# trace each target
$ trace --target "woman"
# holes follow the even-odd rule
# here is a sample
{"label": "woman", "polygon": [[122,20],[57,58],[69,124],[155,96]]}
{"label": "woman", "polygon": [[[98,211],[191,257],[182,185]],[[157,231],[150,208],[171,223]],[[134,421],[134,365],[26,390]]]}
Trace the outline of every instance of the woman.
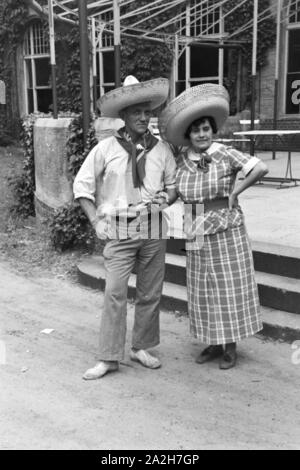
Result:
{"label": "woman", "polygon": [[[228,369],[236,365],[236,343],[262,329],[258,294],[254,274],[252,254],[244,223],[244,217],[238,202],[238,196],[268,172],[266,165],[256,157],[252,157],[213,141],[213,136],[225,122],[229,114],[229,98],[226,89],[219,85],[205,84],[188,89],[169,104],[162,114],[159,124],[161,136],[171,144],[182,147],[178,157],[178,166],[176,182],[178,192],[183,201],[192,205],[203,204],[204,210],[203,236],[186,242],[187,254],[187,282],[190,325],[192,334],[208,345],[197,357],[196,362],[201,364],[220,357],[219,368]],[[198,210],[194,212],[194,222],[197,227],[201,226],[201,216]],[[243,181],[236,181],[237,173],[241,170],[244,175]]]}

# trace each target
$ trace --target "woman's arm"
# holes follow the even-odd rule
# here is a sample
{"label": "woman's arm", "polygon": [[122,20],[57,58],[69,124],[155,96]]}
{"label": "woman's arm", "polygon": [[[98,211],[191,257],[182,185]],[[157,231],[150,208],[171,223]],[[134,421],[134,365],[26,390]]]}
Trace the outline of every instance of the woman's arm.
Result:
{"label": "woman's arm", "polygon": [[229,198],[229,209],[231,209],[238,204],[237,196],[254,184],[265,175],[269,172],[268,168],[264,162],[259,161],[254,167],[248,174],[243,181],[236,185],[234,189]]}

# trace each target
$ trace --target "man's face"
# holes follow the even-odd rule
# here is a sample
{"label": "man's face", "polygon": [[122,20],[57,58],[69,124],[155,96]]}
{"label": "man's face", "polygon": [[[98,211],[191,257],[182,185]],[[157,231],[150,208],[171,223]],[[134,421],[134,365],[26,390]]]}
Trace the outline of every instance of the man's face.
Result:
{"label": "man's face", "polygon": [[128,132],[137,136],[143,135],[147,130],[152,113],[150,107],[150,103],[143,103],[135,105],[126,108],[122,113],[122,118],[125,122],[125,125]]}

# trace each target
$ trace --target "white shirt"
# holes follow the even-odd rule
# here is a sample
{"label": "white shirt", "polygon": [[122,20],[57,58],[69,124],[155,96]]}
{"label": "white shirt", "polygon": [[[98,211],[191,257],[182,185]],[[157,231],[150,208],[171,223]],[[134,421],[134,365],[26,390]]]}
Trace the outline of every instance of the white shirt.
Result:
{"label": "white shirt", "polygon": [[165,189],[175,188],[175,181],[176,163],[169,146],[160,140],[146,155],[145,172],[145,177],[141,188],[134,188],[132,183],[131,160],[126,151],[118,142],[114,136],[110,136],[97,144],[91,151],[86,158],[79,171],[75,179],[73,188],[75,199],[82,198],[89,199],[95,203],[98,214],[111,214],[115,209],[126,208],[131,204],[134,205],[151,202],[156,193]]}

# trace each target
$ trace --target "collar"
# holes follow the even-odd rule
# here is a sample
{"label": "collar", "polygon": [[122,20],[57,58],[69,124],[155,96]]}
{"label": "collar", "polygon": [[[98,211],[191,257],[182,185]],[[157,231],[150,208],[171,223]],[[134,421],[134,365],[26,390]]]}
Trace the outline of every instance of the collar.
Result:
{"label": "collar", "polygon": [[187,155],[188,159],[194,162],[198,162],[201,158],[201,156],[204,152],[201,154],[202,153],[197,153],[191,148],[189,148],[187,152]]}
{"label": "collar", "polygon": [[[201,158],[201,153],[197,153],[191,148],[189,148],[187,152],[187,154],[188,158],[192,161],[198,162]],[[216,151],[222,147],[222,144],[215,142],[213,142],[210,146],[204,153],[211,155],[216,152]]]}

